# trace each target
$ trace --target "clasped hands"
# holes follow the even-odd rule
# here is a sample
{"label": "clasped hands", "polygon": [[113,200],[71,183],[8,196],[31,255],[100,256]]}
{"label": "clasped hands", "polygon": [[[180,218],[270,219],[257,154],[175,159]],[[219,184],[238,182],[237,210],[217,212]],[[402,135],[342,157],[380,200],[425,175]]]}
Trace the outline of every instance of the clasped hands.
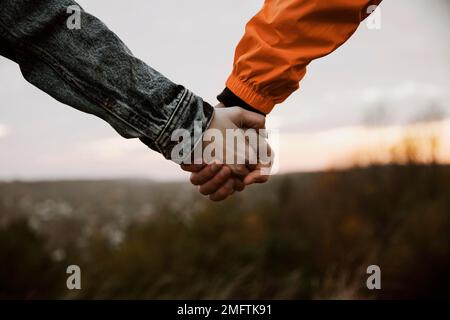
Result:
{"label": "clasped hands", "polygon": [[[273,163],[273,153],[267,141],[264,116],[238,107],[226,108],[221,104],[215,107],[214,116],[200,143],[195,148],[202,148],[193,154],[202,154],[202,159],[193,159],[195,164],[182,164],[180,168],[192,174],[190,180],[192,184],[198,186],[200,193],[208,197],[213,201],[223,201],[237,191],[242,191],[247,186],[257,183],[264,183],[268,181],[270,168]],[[217,138],[222,137],[222,142]]]}

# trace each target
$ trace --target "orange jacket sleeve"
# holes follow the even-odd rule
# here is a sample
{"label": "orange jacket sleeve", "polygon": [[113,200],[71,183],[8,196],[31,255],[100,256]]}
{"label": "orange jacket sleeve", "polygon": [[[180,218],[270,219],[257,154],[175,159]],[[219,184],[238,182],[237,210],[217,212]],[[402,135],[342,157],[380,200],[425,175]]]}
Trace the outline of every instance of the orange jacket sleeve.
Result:
{"label": "orange jacket sleeve", "polygon": [[274,105],[282,102],[293,92],[299,88],[299,82],[305,75],[307,65],[313,60],[324,56],[332,52],[345,42],[355,31],[362,20],[366,18],[369,6],[379,4],[382,0],[266,0],[261,11],[247,23],[245,34],[236,49],[233,71],[226,83],[228,89],[239,98],[252,107],[264,113],[268,113],[273,109]]}

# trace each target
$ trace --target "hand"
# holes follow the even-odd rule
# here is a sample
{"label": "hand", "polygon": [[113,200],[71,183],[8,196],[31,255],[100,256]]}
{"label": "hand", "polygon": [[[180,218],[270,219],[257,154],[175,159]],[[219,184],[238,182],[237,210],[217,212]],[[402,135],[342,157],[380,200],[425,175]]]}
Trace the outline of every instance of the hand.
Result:
{"label": "hand", "polygon": [[[261,115],[237,107],[225,109],[219,106],[216,109],[214,117],[211,122],[209,129],[215,129],[216,133],[223,137],[223,148],[222,156],[215,159],[210,159],[199,165],[182,165],[182,169],[192,173],[191,178],[192,184],[200,186],[199,191],[205,195],[209,195],[211,200],[216,201],[224,200],[236,191],[242,191],[246,185],[254,183],[262,183],[268,181],[268,176],[262,174],[261,170],[264,166],[257,162],[258,143],[262,138],[265,143],[265,138],[259,137],[257,142],[250,145],[243,129],[263,129],[265,125],[265,117]],[[227,129],[234,129],[233,134],[238,137],[238,141],[244,141],[246,145],[238,147],[229,144],[225,138]],[[204,152],[210,142],[205,141],[201,146]],[[231,156],[232,162],[228,161],[227,156]],[[236,158],[242,161],[238,163],[234,162]],[[258,134],[256,132],[248,132],[249,133]],[[225,161],[228,165],[222,165]],[[270,146],[267,145],[270,152]],[[253,163],[249,163],[251,159]],[[204,137],[206,141],[206,135]]]}
{"label": "hand", "polygon": [[191,178],[190,180],[193,185],[199,186],[199,192],[204,195],[207,195],[213,201],[220,201],[224,200],[236,191],[240,192],[240,191],[244,190],[245,186],[244,182],[239,178],[233,175],[231,169],[227,166],[217,163],[218,164],[202,165],[183,165],[181,166],[184,171],[191,172]]}

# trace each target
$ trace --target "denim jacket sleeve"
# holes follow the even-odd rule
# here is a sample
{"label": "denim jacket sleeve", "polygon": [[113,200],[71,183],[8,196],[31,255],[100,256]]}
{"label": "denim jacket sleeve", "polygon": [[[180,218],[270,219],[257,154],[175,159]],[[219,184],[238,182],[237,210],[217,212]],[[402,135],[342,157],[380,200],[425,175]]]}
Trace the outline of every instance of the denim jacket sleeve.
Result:
{"label": "denim jacket sleeve", "polygon": [[[106,120],[119,134],[126,138],[138,138],[151,148],[161,153],[169,160],[173,148],[178,142],[171,139],[173,130],[186,129],[193,135],[196,125],[205,131],[213,115],[213,108],[199,97],[180,85],[175,84],[134,56],[121,40],[100,21],[83,10],[73,0],[0,0],[0,54],[18,63],[26,80],[63,103]],[[80,8],[80,29],[68,29],[67,22],[72,13],[68,8],[72,6]]]}

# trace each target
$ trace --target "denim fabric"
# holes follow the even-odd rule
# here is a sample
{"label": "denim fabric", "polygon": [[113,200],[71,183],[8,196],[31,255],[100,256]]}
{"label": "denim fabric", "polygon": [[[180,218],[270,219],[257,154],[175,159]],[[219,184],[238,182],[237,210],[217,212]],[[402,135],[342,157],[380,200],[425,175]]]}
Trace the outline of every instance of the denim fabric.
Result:
{"label": "denim fabric", "polygon": [[207,128],[213,115],[213,108],[201,99],[180,85],[175,84],[134,56],[121,40],[98,19],[83,10],[81,12],[81,29],[68,29],[67,20],[71,14],[67,12],[67,8],[78,3],[70,0],[0,0],[0,54],[18,63],[26,80],[63,103],[106,120],[119,134],[126,138],[139,138],[151,148],[170,158],[171,150],[179,142],[171,140],[171,134],[176,129],[186,129],[194,132],[194,121],[202,123],[203,130]]}

